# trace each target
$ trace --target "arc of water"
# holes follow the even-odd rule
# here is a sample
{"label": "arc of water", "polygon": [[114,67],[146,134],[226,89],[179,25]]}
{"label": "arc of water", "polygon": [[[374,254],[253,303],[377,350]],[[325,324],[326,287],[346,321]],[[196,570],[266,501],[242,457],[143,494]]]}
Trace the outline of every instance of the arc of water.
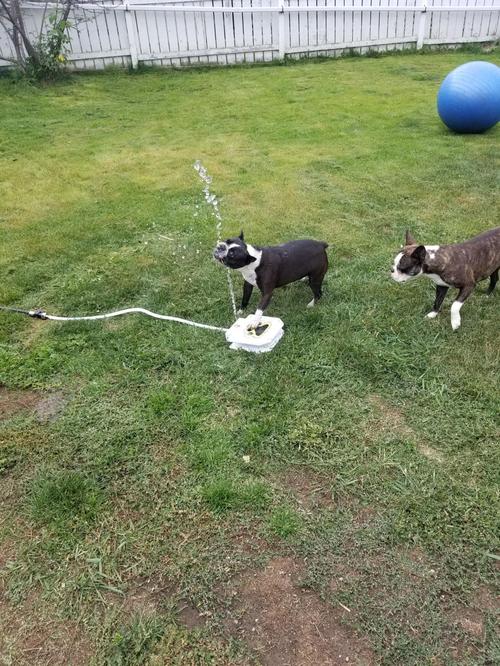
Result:
{"label": "arc of water", "polygon": [[[222,218],[219,207],[219,202],[216,195],[210,192],[210,186],[212,182],[212,178],[208,173],[206,169],[199,159],[194,163],[194,167],[204,184],[203,191],[206,203],[212,208],[212,212],[215,218],[216,222],[215,226],[218,244],[221,240],[222,224]],[[235,296],[230,270],[228,267],[226,270],[229,293],[234,316],[236,319],[237,315],[237,312]]]}

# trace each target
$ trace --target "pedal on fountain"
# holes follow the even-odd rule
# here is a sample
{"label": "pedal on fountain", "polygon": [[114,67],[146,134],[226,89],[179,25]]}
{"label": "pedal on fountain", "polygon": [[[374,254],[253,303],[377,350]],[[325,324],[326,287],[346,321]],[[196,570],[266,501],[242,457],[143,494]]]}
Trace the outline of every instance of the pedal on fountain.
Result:
{"label": "pedal on fountain", "polygon": [[230,349],[241,349],[256,353],[261,353],[271,351],[279,341],[284,333],[283,326],[285,325],[281,319],[274,317],[262,317],[261,322],[256,329],[248,330],[248,327],[254,315],[250,315],[245,318],[239,318],[235,322],[226,332],[226,339],[230,343]]}

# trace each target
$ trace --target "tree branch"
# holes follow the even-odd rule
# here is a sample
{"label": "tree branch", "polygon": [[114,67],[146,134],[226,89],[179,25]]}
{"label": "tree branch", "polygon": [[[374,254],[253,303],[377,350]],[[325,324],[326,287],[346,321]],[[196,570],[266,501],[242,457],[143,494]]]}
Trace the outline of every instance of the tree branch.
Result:
{"label": "tree branch", "polygon": [[[66,29],[66,23],[73,4],[73,0],[66,0],[64,8],[63,15],[60,21],[64,23],[64,29]],[[62,32],[61,32],[57,41],[58,52],[60,53],[62,45],[63,36]]]}
{"label": "tree branch", "polygon": [[[36,50],[26,32],[23,18],[20,9],[19,0],[10,0],[11,14],[13,19],[12,23],[21,37],[24,47],[29,57],[33,59],[37,63],[39,59]],[[0,0],[3,6],[6,4],[5,0]]]}
{"label": "tree branch", "polygon": [[45,3],[43,12],[40,26],[40,30],[38,38],[38,41],[40,41],[42,37],[45,21],[48,4],[50,0],[46,0]]}
{"label": "tree branch", "polygon": [[[20,3],[22,0],[0,0],[0,16],[12,27],[9,29],[5,28],[13,46],[19,66],[24,69],[28,57],[36,65],[40,64],[39,48],[43,39],[46,14],[50,0],[45,0],[40,31],[38,38],[28,35],[25,25]],[[52,54],[60,54],[66,39],[64,34],[67,26],[67,21],[75,0],[60,0],[60,6],[62,10],[61,17],[59,19],[56,11],[55,25],[57,30],[55,36],[52,32]]]}

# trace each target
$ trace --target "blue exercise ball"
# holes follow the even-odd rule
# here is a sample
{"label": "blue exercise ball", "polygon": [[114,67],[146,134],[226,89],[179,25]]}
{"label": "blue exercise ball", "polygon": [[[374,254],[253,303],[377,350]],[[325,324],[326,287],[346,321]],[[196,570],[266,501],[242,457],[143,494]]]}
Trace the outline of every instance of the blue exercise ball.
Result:
{"label": "blue exercise ball", "polygon": [[500,119],[500,66],[484,61],[473,61],[458,67],[448,74],[440,86],[437,98],[437,104],[438,112],[442,120],[450,129],[460,133],[480,133],[494,126]]}

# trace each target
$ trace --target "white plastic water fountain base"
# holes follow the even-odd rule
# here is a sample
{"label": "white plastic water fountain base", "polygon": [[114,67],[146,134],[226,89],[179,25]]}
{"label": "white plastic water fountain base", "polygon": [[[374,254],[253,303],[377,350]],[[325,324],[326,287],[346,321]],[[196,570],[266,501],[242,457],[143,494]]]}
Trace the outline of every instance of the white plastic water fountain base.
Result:
{"label": "white plastic water fountain base", "polygon": [[237,319],[233,325],[226,332],[226,339],[230,343],[230,349],[242,349],[249,352],[260,353],[271,351],[279,341],[284,333],[283,328],[284,324],[281,319],[274,317],[263,317],[259,326],[254,330],[249,331],[247,327],[253,318],[253,314],[247,317]]}

